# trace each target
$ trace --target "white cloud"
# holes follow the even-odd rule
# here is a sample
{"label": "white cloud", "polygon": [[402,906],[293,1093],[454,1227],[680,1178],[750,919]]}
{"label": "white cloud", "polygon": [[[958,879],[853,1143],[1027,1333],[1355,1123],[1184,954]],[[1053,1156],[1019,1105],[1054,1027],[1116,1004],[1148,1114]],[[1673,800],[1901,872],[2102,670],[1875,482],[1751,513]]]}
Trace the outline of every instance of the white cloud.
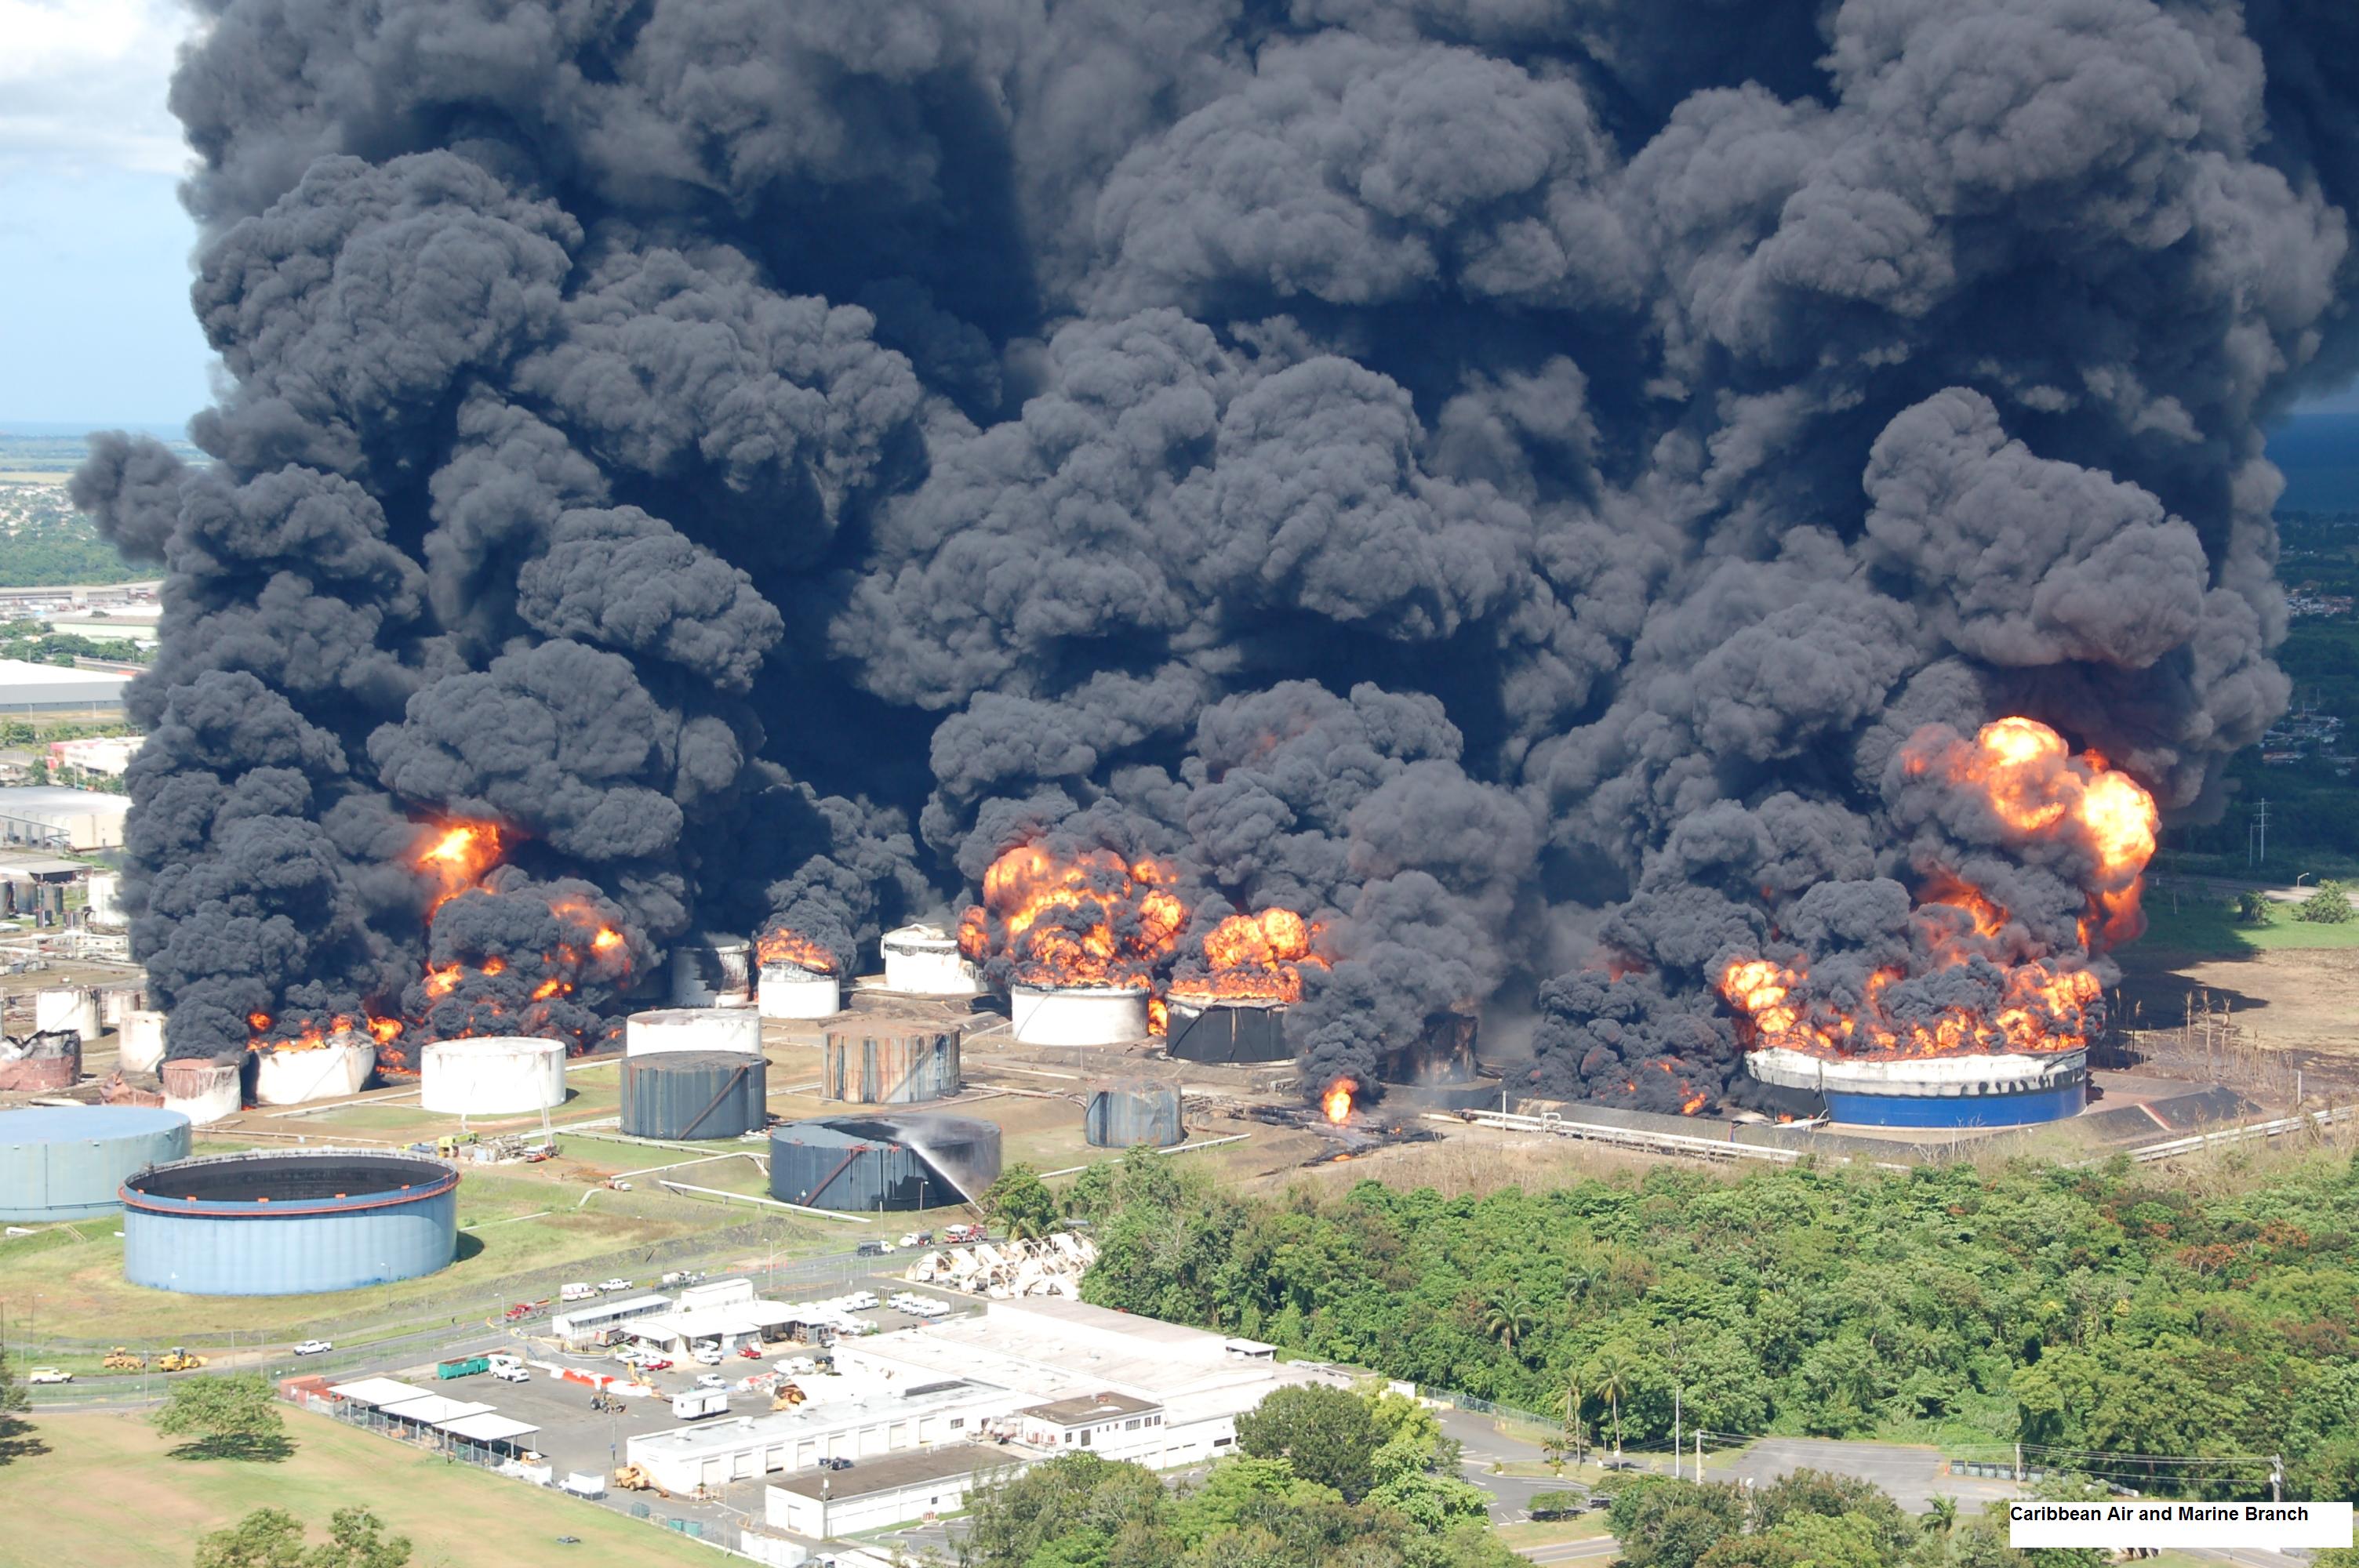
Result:
{"label": "white cloud", "polygon": [[0,173],[34,167],[70,175],[99,168],[179,174],[191,157],[166,103],[178,47],[195,27],[195,17],[177,0],[0,0]]}

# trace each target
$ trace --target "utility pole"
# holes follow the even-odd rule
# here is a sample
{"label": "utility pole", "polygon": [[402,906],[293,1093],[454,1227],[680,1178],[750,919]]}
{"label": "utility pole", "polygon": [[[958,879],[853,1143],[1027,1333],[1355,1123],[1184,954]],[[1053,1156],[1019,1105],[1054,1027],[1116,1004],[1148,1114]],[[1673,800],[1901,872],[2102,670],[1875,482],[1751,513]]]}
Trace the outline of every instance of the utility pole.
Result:
{"label": "utility pole", "polygon": [[1703,1465],[1703,1431],[1700,1426],[1693,1433],[1695,1470],[1694,1478],[1696,1483],[1701,1486],[1704,1481]]}
{"label": "utility pole", "polygon": [[2273,1502],[2282,1502],[2283,1461],[2281,1455],[2271,1455],[2272,1468],[2270,1477]]}
{"label": "utility pole", "polygon": [[2267,849],[2267,830],[2268,824],[2268,800],[2265,796],[2256,803],[2257,812],[2256,824],[2258,849],[2257,863],[2265,866]]}

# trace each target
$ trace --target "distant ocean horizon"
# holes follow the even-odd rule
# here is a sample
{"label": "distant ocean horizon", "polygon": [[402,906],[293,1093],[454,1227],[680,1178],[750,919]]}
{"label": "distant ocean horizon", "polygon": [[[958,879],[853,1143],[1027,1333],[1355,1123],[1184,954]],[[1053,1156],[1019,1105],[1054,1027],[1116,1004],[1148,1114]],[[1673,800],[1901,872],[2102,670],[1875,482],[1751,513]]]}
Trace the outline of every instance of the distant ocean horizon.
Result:
{"label": "distant ocean horizon", "polygon": [[2294,416],[2267,438],[2267,455],[2284,475],[2287,486],[2277,503],[2277,511],[2327,513],[2359,512],[2359,412],[2321,412]]}
{"label": "distant ocean horizon", "polygon": [[54,438],[81,437],[103,430],[123,430],[151,435],[168,441],[185,440],[187,421],[147,421],[127,420],[99,421],[0,418],[0,437]]}

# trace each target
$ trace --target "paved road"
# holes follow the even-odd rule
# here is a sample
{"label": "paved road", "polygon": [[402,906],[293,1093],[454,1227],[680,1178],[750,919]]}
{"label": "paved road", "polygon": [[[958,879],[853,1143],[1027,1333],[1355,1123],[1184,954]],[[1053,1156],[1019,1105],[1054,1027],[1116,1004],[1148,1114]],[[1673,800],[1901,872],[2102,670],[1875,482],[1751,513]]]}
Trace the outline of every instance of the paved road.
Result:
{"label": "paved road", "polygon": [[1802,1439],[1766,1439],[1716,1465],[1707,1452],[1706,1478],[1765,1484],[1794,1470],[1809,1468],[1863,1477],[1884,1488],[1905,1510],[1925,1512],[1935,1495],[1956,1498],[1964,1512],[1977,1511],[1986,1501],[2021,1495],[2022,1489],[2013,1481],[1950,1475],[1937,1448]]}
{"label": "paved road", "polygon": [[1619,1552],[1619,1542],[1611,1537],[1598,1537],[1575,1541],[1537,1545],[1520,1549],[1520,1554],[1537,1563],[1565,1563],[1589,1561],[1604,1562]]}

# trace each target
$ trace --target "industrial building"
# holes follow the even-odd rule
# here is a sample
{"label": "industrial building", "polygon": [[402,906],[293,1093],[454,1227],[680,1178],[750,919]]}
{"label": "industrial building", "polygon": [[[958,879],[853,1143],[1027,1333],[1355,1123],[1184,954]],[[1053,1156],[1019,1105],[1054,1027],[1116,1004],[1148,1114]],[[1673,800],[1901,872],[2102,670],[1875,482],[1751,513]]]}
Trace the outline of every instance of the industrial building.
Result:
{"label": "industrial building", "polygon": [[0,842],[82,852],[121,847],[130,803],[128,796],[62,787],[37,785],[0,789]]}
{"label": "industrial building", "polygon": [[752,1281],[740,1277],[684,1288],[667,1310],[634,1314],[614,1325],[628,1338],[676,1357],[685,1357],[700,1346],[710,1346],[727,1355],[747,1342],[758,1343],[783,1337],[787,1326],[805,1320],[801,1309],[756,1299]]}
{"label": "industrial building", "polygon": [[150,1107],[92,1106],[85,1107],[42,1107],[0,1111],[0,1219],[21,1222],[70,1220],[109,1213],[120,1207],[122,1184],[132,1174],[153,1164],[187,1158],[190,1145],[190,1119],[172,1111]]}
{"label": "industrial building", "polygon": [[1017,1391],[956,1378],[905,1386],[874,1377],[821,1377],[799,1379],[810,1400],[787,1411],[711,1421],[626,1439],[626,1458],[668,1489],[688,1492],[701,1485],[712,1488],[775,1473],[810,1471],[825,1460],[869,1461],[945,1444],[963,1444],[990,1420],[1007,1416],[1027,1400]]}
{"label": "industrial building", "polygon": [[123,1184],[125,1278],[132,1283],[184,1293],[230,1295],[305,1294],[351,1289],[433,1273],[455,1257],[458,1170],[443,1162],[415,1154],[370,1151],[297,1148],[188,1159],[152,1167],[132,1176]]}
{"label": "industrial building", "polygon": [[132,677],[14,659],[0,659],[0,712],[27,713],[66,711],[121,712],[123,691]]}
{"label": "industrial building", "polygon": [[777,1529],[823,1541],[962,1509],[967,1493],[978,1486],[1004,1482],[1024,1473],[1028,1462],[1005,1449],[964,1444],[892,1454],[841,1473],[826,1470],[799,1475],[766,1488],[766,1522]]}
{"label": "industrial building", "polygon": [[806,1206],[849,1212],[919,1210],[960,1198],[974,1201],[998,1178],[1001,1169],[1001,1129],[995,1123],[951,1115],[917,1114],[842,1116],[789,1123],[772,1130],[770,1186],[774,1198]]}
{"label": "industrial building", "polygon": [[659,1294],[647,1294],[619,1300],[602,1299],[556,1313],[550,1317],[550,1331],[558,1339],[570,1343],[597,1339],[617,1333],[634,1320],[667,1312],[672,1305],[671,1298]]}
{"label": "industrial building", "polygon": [[2012,1128],[2079,1115],[2086,1101],[2088,1070],[2085,1048],[2052,1053],[1976,1053],[1890,1058],[1823,1056],[1782,1046],[1750,1052],[1745,1059],[1749,1075],[1768,1087],[1777,1108],[1799,1115],[1826,1115],[1838,1123],[1933,1129]]}

